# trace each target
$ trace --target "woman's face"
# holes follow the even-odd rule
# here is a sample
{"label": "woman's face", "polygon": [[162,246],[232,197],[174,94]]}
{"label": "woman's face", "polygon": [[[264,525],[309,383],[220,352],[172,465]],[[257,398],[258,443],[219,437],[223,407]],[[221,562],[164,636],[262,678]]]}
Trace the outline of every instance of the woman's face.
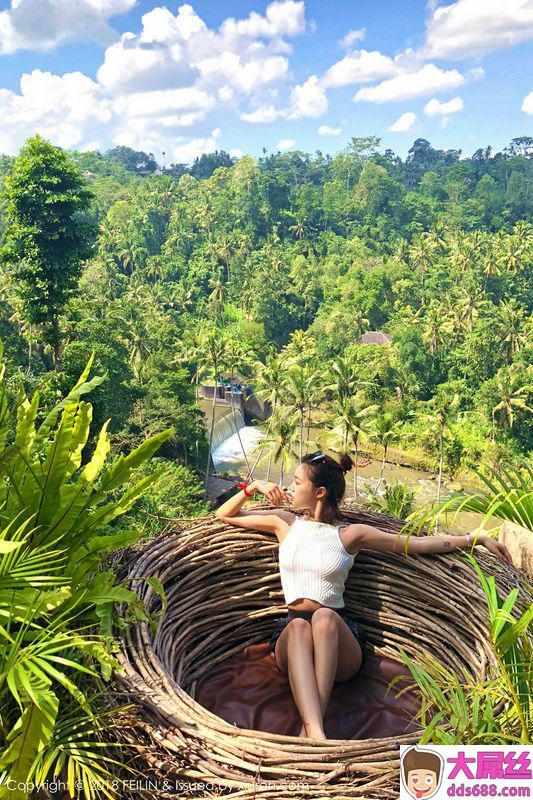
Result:
{"label": "woman's face", "polygon": [[326,492],[322,489],[315,489],[312,483],[307,476],[307,468],[301,463],[295,470],[292,483],[288,488],[287,492],[292,502],[293,508],[298,509],[309,509],[314,507],[318,499],[317,492],[319,496]]}

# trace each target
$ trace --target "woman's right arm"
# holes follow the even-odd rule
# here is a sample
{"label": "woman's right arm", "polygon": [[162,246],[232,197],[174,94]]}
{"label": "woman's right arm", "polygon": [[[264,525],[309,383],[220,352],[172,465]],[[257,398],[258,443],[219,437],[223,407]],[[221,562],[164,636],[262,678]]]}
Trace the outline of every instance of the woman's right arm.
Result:
{"label": "woman's right arm", "polygon": [[[242,505],[248,499],[243,490],[239,492],[230,498],[214,512],[216,517],[229,524],[245,528],[276,533],[276,535],[284,529],[282,524],[283,520],[282,514],[286,513],[290,517],[294,516],[287,512],[274,512],[270,514],[268,510],[245,512],[241,512]],[[250,483],[247,487],[248,493],[262,492],[274,505],[289,500],[279,485],[260,480]]]}

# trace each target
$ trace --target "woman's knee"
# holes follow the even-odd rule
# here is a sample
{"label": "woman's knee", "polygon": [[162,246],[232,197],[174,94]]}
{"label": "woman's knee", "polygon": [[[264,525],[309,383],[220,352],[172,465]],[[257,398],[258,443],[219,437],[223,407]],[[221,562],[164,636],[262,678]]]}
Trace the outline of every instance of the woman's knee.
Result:
{"label": "woman's knee", "polygon": [[320,608],[315,611],[312,618],[311,625],[313,633],[333,635],[338,635],[338,625],[337,618],[338,616],[334,610],[327,608]]}
{"label": "woman's knee", "polygon": [[287,633],[288,637],[302,639],[306,639],[311,638],[312,635],[310,622],[300,617],[296,617],[289,622],[287,626]]}

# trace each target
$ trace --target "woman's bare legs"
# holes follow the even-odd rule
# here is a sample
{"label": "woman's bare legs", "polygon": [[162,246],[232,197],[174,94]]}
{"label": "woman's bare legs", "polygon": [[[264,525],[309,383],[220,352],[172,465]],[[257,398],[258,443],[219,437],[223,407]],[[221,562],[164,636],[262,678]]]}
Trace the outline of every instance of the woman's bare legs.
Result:
{"label": "woman's bare legs", "polygon": [[302,618],[295,618],[285,627],[276,644],[275,654],[278,667],[288,675],[295,702],[302,718],[302,722],[308,737],[316,739],[326,739],[323,728],[323,718],[313,661],[313,637],[310,623]]}
{"label": "woman's bare legs", "polygon": [[[329,609],[325,608],[315,610],[311,622],[311,628],[313,640],[314,662],[314,669],[320,701],[322,720],[324,717],[335,678],[338,662],[339,638],[338,626],[336,620],[337,614]],[[299,737],[307,737],[306,727],[303,723],[299,733]]]}
{"label": "woman's bare legs", "polygon": [[328,703],[337,671],[339,651],[339,632],[337,620],[339,616],[336,612],[326,608],[321,608],[314,612],[311,622],[314,650],[314,666],[322,714],[324,716]]}
{"label": "woman's bare legs", "polygon": [[[293,640],[300,635],[304,649],[304,663],[311,664],[315,679],[316,690],[320,707],[320,730],[318,735],[314,723],[306,728],[305,721],[306,717],[297,703],[303,722],[299,736],[324,739],[323,720],[334,681],[342,682],[354,676],[361,666],[362,652],[359,644],[344,620],[334,610],[327,608],[319,608],[312,616],[311,624],[301,618],[294,619],[285,628],[278,640],[275,651],[277,664],[281,671],[288,675],[295,700],[296,696],[289,665],[295,654],[297,661],[296,675],[301,671],[301,657],[298,645],[293,656],[292,647],[289,655],[289,630],[292,625]],[[305,640],[305,636],[311,633],[311,642]]]}
{"label": "woman's bare legs", "polygon": [[[334,682],[348,680],[359,670],[362,660],[362,652],[359,644],[341,616],[331,609],[327,608],[320,608],[315,611],[312,617],[311,624],[313,638],[314,666],[321,707],[322,717],[325,715]],[[299,736],[306,736],[305,726],[302,725]]]}

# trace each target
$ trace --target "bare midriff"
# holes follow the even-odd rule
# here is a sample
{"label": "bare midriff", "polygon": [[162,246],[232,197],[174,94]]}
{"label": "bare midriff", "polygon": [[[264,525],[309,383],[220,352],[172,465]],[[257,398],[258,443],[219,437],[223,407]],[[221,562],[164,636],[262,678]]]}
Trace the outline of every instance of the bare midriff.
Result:
{"label": "bare midriff", "polygon": [[288,609],[292,609],[296,611],[314,611],[325,606],[314,600],[306,598],[299,598],[287,606]]}

